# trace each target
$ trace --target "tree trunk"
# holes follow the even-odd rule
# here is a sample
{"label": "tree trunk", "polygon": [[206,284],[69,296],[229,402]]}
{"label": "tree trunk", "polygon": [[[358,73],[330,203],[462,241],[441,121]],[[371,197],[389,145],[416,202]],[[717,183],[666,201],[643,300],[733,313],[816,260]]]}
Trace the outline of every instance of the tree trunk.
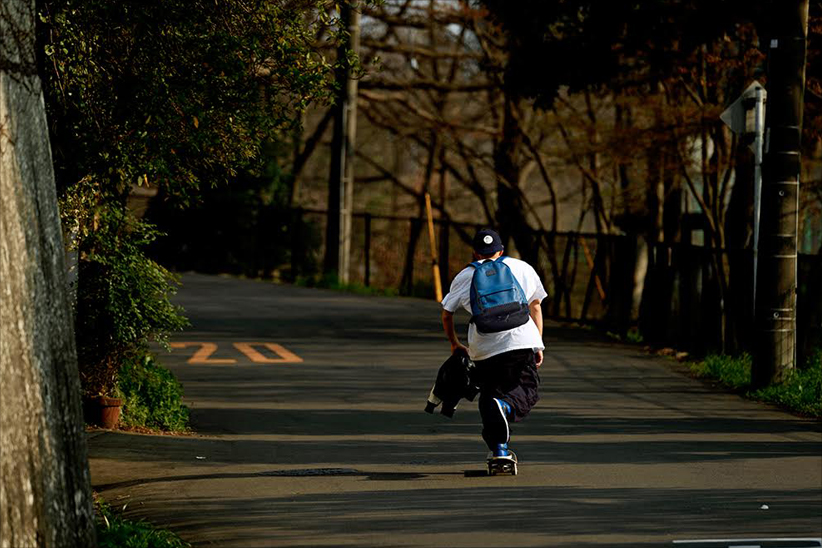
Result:
{"label": "tree trunk", "polygon": [[65,258],[57,206],[55,183],[41,85],[35,69],[34,1],[4,0],[0,8],[0,293],[0,490],[0,547],[92,547],[96,545],[85,435],[81,414],[80,391],[72,320],[67,295]]}
{"label": "tree trunk", "polygon": [[520,180],[522,133],[515,110],[519,103],[517,99],[511,96],[510,92],[506,91],[501,137],[495,145],[494,154],[494,164],[497,181],[497,207],[496,218],[502,240],[506,248],[506,255],[510,250],[508,243],[512,238],[521,258],[537,268],[538,249],[533,230],[526,219],[526,209],[519,186]]}

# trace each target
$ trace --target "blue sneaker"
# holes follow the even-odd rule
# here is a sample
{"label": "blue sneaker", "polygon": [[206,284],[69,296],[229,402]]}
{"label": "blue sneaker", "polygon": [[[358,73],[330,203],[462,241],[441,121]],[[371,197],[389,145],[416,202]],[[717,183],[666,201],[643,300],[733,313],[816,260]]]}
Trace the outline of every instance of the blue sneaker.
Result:
{"label": "blue sneaker", "polygon": [[493,452],[493,458],[506,457],[510,457],[511,453],[508,448],[507,442],[502,444],[497,444],[497,445]]}
{"label": "blue sneaker", "polygon": [[513,408],[510,404],[503,400],[498,398],[494,398],[498,405],[505,415],[506,419],[511,416],[513,412]]}

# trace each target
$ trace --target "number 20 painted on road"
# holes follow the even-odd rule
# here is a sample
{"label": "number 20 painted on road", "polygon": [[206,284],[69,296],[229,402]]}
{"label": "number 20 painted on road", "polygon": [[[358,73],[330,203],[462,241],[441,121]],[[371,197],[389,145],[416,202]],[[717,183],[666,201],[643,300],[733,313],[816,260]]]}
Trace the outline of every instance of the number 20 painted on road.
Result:
{"label": "number 20 painted on road", "polygon": [[[302,363],[304,360],[281,345],[274,343],[253,342],[249,343],[233,343],[233,346],[254,363],[261,364],[273,364]],[[194,346],[199,348],[186,363],[193,364],[236,364],[237,360],[230,358],[211,358],[218,348],[217,344],[209,342],[174,342],[169,345],[172,349],[182,349]],[[253,347],[262,346],[278,356],[278,358],[268,358]]]}

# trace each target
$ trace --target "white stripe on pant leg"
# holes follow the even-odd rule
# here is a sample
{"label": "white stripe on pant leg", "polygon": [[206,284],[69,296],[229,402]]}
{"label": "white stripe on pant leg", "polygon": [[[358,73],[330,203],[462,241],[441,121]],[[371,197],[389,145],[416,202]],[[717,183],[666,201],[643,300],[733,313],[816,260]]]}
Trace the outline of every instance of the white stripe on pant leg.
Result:
{"label": "white stripe on pant leg", "polygon": [[506,415],[501,403],[501,400],[497,398],[493,398],[502,416],[505,425],[506,431],[505,443],[507,444],[510,438],[510,432]]}

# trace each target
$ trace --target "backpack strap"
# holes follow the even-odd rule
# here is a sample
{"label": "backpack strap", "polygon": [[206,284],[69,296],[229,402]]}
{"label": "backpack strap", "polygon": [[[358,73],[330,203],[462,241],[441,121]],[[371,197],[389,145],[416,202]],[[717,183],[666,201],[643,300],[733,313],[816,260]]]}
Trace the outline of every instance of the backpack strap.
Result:
{"label": "backpack strap", "polygon": [[[477,271],[480,267],[482,263],[478,261],[474,261],[468,264],[468,266],[472,267],[476,270],[472,276],[472,284],[469,288],[469,293],[471,293],[473,284],[473,276],[475,276]],[[470,324],[474,323],[474,320],[473,315],[469,321],[469,325]],[[473,299],[473,297],[470,298]]]}

